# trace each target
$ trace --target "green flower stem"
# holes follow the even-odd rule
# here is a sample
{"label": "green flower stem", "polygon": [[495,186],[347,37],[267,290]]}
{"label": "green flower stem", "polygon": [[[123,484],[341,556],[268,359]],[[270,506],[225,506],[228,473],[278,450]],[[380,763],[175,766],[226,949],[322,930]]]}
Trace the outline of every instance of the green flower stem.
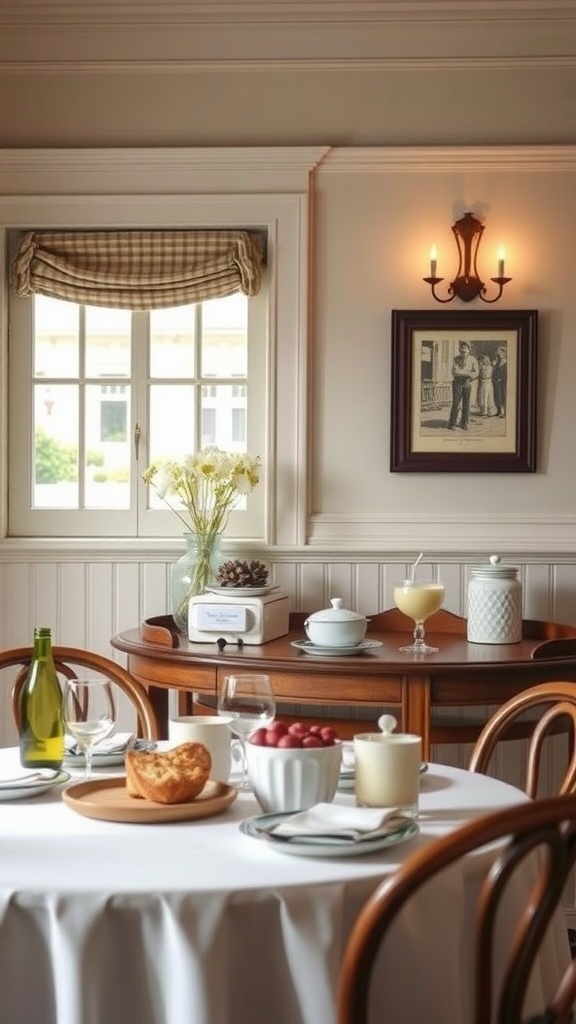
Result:
{"label": "green flower stem", "polygon": [[189,583],[174,615],[175,620],[182,624],[188,621],[188,608],[191,597],[204,592],[206,586],[212,578],[212,561],[216,547],[218,544],[220,531],[212,531],[201,535],[188,530],[187,535],[187,542],[194,543],[195,555],[194,565]]}

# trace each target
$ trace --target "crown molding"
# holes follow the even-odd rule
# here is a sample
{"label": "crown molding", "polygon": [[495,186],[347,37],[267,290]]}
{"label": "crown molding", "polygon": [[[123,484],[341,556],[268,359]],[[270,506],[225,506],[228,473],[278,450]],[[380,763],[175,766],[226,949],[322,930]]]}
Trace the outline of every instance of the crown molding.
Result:
{"label": "crown molding", "polygon": [[321,173],[409,173],[433,172],[442,173],[456,171],[508,171],[512,172],[529,171],[572,171],[576,169],[576,146],[543,146],[485,147],[352,147],[348,148],[334,147],[328,151],[320,167]]}
{"label": "crown molding", "polygon": [[[393,0],[213,0],[209,2],[146,0],[99,0],[0,0],[0,66],[9,71],[92,71],[157,70],[165,73],[189,70],[273,70],[325,68],[329,70],[428,69],[449,67],[458,70],[490,68],[489,60],[504,62],[497,67],[562,67],[564,60],[576,57],[576,0]],[[538,64],[539,57],[552,63]]]}
{"label": "crown molding", "polygon": [[366,22],[453,21],[531,21],[547,22],[573,19],[576,15],[576,0],[453,0],[208,0],[125,0],[121,2],[82,0],[4,0],[0,12],[0,24],[159,24],[242,24]]}
{"label": "crown molding", "polygon": [[491,71],[544,71],[576,68],[576,53],[567,55],[503,57],[493,56],[465,57],[458,56],[416,57],[357,57],[273,58],[188,59],[48,60],[0,60],[0,75],[37,74],[63,75],[94,74],[160,74],[181,75],[193,73],[263,73],[267,75],[293,72],[351,73],[458,71],[466,72]]}
{"label": "crown molding", "polygon": [[84,195],[87,204],[87,195],[110,196],[114,193],[184,195],[226,192],[232,196],[241,194],[307,194],[310,176],[329,152],[327,147],[304,147],[138,148],[116,149],[0,149],[0,201],[5,208],[10,196],[44,196],[51,192],[54,202],[58,196]]}

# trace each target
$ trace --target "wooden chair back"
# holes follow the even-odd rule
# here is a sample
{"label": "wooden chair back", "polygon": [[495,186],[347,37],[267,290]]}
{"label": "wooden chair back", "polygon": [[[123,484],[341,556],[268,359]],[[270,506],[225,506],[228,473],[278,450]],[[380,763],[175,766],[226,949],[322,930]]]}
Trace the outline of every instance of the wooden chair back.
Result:
{"label": "wooden chair back", "polygon": [[576,682],[558,681],[538,684],[512,697],[495,711],[482,730],[475,744],[469,763],[469,770],[488,774],[498,744],[526,713],[538,708],[542,711],[538,717],[523,723],[529,730],[525,781],[524,786],[525,792],[532,798],[536,798],[541,780],[541,763],[546,740],[552,735],[559,732],[568,732],[568,754],[564,774],[558,785],[558,795],[576,793]]}
{"label": "wooden chair back", "polygon": [[[97,653],[73,647],[53,646],[52,651],[57,674],[63,678],[73,678],[79,675],[79,670],[89,669],[92,675],[105,677],[113,683],[129,698],[137,713],[140,735],[147,739],[159,739],[160,729],[156,713],[144,686],[135,679],[121,666],[107,657]],[[20,695],[33,654],[33,647],[0,650],[0,670],[13,666],[20,667],[13,684],[12,693],[12,709],[16,727],[20,727]]]}
{"label": "wooden chair back", "polygon": [[[453,833],[418,850],[406,859],[399,869],[386,879],[364,905],[350,935],[343,958],[338,991],[338,1024],[367,1024],[370,991],[379,952],[386,955],[386,940],[394,941],[389,932],[400,911],[416,891],[456,861],[499,840],[494,859],[482,886],[470,925],[474,930],[473,990],[470,1004],[474,1012],[465,1024],[529,1024],[523,1013],[523,1004],[531,974],[548,926],[561,901],[563,887],[576,859],[576,796],[568,796],[530,802],[473,820]],[[530,866],[537,874],[531,891],[527,891],[525,908],[515,923],[514,938],[501,973],[494,974],[498,908],[510,882],[528,886],[526,878],[534,879],[533,873],[518,877],[517,873],[526,869],[525,858],[536,850],[544,852]],[[550,995],[540,1017],[530,1017],[530,1024],[570,1024],[576,993],[576,960],[568,966],[555,992]],[[430,943],[436,942],[447,922],[438,922],[438,934],[429,936]],[[385,1001],[377,1017],[380,1024],[387,1024]],[[407,966],[406,984],[417,984],[417,978]],[[495,975],[503,979],[498,987],[494,982]]]}

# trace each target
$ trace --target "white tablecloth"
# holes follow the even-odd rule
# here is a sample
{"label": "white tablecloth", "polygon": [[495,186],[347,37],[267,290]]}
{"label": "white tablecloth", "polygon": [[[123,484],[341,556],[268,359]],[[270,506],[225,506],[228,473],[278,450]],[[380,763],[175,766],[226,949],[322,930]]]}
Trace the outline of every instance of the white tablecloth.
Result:
{"label": "white tablecloth", "polygon": [[[238,822],[260,811],[250,795],[243,794],[220,816],[202,821],[164,825],[113,824],[86,818],[65,806],[56,790],[35,799],[0,803],[0,964],[1,1020],[13,1024],[333,1024],[339,962],[346,937],[363,901],[383,877],[414,849],[474,816],[526,799],[518,790],[492,779],[433,764],[422,778],[420,835],[410,842],[364,858],[312,859],[285,855],[239,833]],[[465,908],[486,866],[475,859],[423,894],[405,917],[383,962],[382,980],[387,1020],[400,1024],[469,1023],[466,960],[470,947]],[[569,951],[563,914],[558,913],[532,989],[536,1003],[569,961]],[[0,775],[17,766],[16,751],[0,751]],[[450,939],[449,919],[456,919],[455,937]],[[498,941],[506,942],[505,922]],[[525,893],[513,896],[522,904]]]}

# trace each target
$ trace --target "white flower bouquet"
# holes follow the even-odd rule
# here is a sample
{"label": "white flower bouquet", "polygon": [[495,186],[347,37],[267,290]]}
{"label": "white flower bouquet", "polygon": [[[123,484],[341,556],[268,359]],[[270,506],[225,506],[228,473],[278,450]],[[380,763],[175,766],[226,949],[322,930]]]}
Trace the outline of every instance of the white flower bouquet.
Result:
{"label": "white flower bouquet", "polygon": [[211,561],[215,546],[227,524],[230,513],[241,497],[250,493],[259,482],[261,459],[244,453],[230,453],[213,446],[208,446],[180,461],[164,460],[152,463],[142,474],[144,482],[153,486],[160,497],[182,522],[186,533],[192,535],[196,549],[195,567],[182,602],[183,608],[173,612],[175,621],[183,624],[190,596],[203,591],[211,576]]}

